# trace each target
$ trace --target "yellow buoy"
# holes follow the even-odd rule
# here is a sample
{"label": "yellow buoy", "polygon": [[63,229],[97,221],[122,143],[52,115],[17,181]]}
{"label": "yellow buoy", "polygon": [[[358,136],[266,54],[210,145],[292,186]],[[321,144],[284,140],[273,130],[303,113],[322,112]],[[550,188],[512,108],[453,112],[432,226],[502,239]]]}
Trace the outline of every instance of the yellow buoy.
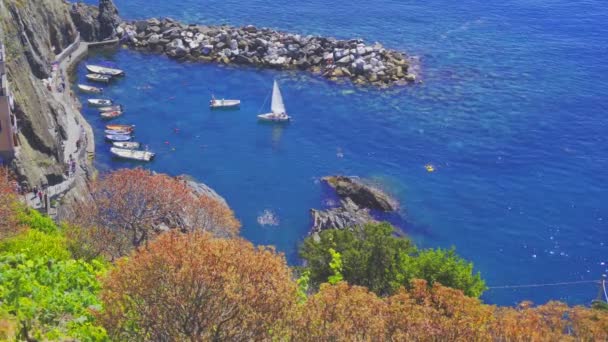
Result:
{"label": "yellow buoy", "polygon": [[435,167],[431,164],[427,164],[426,166],[425,164],[425,169],[430,173],[435,171]]}

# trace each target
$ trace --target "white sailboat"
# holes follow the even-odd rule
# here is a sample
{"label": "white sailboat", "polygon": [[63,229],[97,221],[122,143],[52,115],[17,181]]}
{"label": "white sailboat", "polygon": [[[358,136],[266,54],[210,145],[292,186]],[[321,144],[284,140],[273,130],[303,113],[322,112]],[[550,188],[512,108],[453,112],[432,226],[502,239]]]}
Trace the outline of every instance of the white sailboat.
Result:
{"label": "white sailboat", "polygon": [[271,109],[271,113],[264,114],[258,115],[258,119],[265,121],[276,121],[281,122],[288,121],[292,118],[286,113],[286,110],[280,90],[278,84],[275,79],[273,87]]}

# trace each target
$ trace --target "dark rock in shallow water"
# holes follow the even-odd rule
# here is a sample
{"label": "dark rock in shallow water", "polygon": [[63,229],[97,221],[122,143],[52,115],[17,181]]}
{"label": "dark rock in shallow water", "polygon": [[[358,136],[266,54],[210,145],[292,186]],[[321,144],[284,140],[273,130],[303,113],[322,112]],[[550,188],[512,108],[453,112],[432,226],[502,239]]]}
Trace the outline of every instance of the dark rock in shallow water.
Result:
{"label": "dark rock in shallow water", "polygon": [[359,207],[388,212],[392,212],[398,210],[398,203],[388,195],[375,187],[365,184],[360,180],[355,178],[343,176],[332,176],[323,178],[325,182],[335,189],[338,195],[342,200],[350,199]]}
{"label": "dark rock in shallow water", "polygon": [[347,198],[346,200],[341,201],[341,207],[331,209],[324,211],[322,211],[311,209],[311,213],[313,224],[311,231],[311,234],[317,234],[324,230],[333,229],[345,229],[359,227],[375,221],[371,216],[368,209],[358,207],[351,199]]}

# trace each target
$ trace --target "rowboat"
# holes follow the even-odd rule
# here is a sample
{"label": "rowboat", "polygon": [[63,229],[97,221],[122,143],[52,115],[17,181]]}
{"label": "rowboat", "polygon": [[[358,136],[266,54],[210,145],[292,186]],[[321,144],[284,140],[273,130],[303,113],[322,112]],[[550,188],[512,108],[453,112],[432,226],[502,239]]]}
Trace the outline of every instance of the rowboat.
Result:
{"label": "rowboat", "polygon": [[122,106],[120,105],[115,105],[113,106],[109,106],[99,107],[99,111],[101,112],[116,111],[122,111]]}
{"label": "rowboat", "polygon": [[147,151],[135,150],[129,149],[125,149],[114,147],[113,146],[110,150],[112,154],[120,158],[135,160],[141,161],[145,161],[147,162],[154,158],[155,154],[151,152]]}
{"label": "rowboat", "polygon": [[112,101],[111,100],[103,99],[88,99],[87,101],[90,106],[98,107],[105,106],[110,106],[112,105]]}
{"label": "rowboat", "polygon": [[105,119],[112,119],[120,116],[124,113],[120,111],[114,111],[112,112],[106,112],[100,113],[100,116]]}
{"label": "rowboat", "polygon": [[103,89],[91,86],[80,84],[77,85],[77,86],[80,91],[85,93],[94,94],[99,94],[103,93]]}
{"label": "rowboat", "polygon": [[86,77],[89,80],[94,82],[109,83],[111,79],[111,76],[104,75],[98,74],[87,74]]}
{"label": "rowboat", "polygon": [[126,141],[128,142],[113,142],[113,146],[118,148],[129,149],[139,149],[140,147],[140,143],[138,142],[130,142]]}
{"label": "rowboat", "polygon": [[280,90],[277,82],[274,80],[272,95],[271,109],[271,113],[263,114],[258,115],[259,120],[265,121],[269,121],[282,122],[288,121],[292,118],[286,113],[286,110]]}
{"label": "rowboat", "polygon": [[114,124],[109,124],[105,126],[106,129],[117,130],[127,130],[132,131],[136,128],[135,127],[134,125]]}
{"label": "rowboat", "polygon": [[133,133],[129,131],[117,130],[111,130],[107,129],[103,131],[105,134],[114,135],[130,135]]}
{"label": "rowboat", "polygon": [[108,68],[100,66],[94,65],[86,65],[86,69],[90,72],[96,74],[106,75],[109,76],[114,76],[112,77],[124,75],[124,71],[119,69]]}
{"label": "rowboat", "polygon": [[220,99],[216,99],[213,97],[210,101],[210,108],[213,109],[221,109],[238,108],[240,105],[241,100],[232,100]]}
{"label": "rowboat", "polygon": [[127,141],[131,140],[132,137],[130,135],[118,134],[107,134],[109,135],[105,135],[105,138],[110,141]]}

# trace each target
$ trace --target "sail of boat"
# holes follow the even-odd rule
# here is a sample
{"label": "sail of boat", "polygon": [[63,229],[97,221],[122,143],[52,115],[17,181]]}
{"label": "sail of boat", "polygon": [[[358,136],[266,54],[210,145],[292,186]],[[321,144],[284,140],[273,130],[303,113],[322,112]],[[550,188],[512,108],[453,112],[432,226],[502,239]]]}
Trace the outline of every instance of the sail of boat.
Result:
{"label": "sail of boat", "polygon": [[275,79],[274,84],[272,98],[271,109],[274,114],[282,114],[286,113],[286,111],[281,93],[278,84]]}

